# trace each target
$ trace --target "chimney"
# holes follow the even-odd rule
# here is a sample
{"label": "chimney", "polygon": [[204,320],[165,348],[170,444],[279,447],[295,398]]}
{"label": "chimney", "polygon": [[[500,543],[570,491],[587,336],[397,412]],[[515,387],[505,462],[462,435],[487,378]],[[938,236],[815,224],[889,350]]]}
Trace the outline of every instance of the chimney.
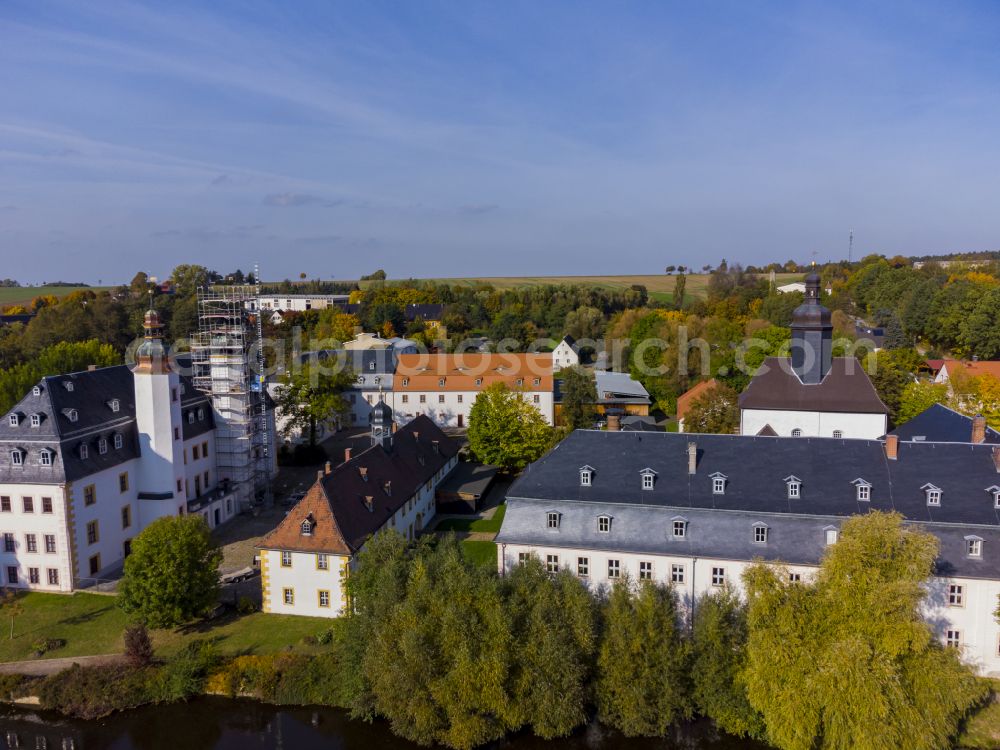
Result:
{"label": "chimney", "polygon": [[359,473],[362,479],[367,482],[367,474],[368,470],[367,467],[361,466],[359,468]]}
{"label": "chimney", "polygon": [[328,475],[330,474],[332,470],[332,466],[330,461],[325,462],[324,472],[327,476]]}
{"label": "chimney", "polygon": [[95,364],[89,364],[87,368],[88,373],[89,372],[96,371],[97,367]]}
{"label": "chimney", "polygon": [[897,435],[887,435],[885,441],[885,449],[886,457],[890,460],[898,460],[898,444],[899,440]]}
{"label": "chimney", "polygon": [[391,424],[391,433],[394,434],[397,432],[398,428],[398,423],[394,421]]}
{"label": "chimney", "polygon": [[322,480],[322,479],[324,475],[324,471],[322,470],[318,470],[317,473],[317,481]]}
{"label": "chimney", "polygon": [[350,461],[351,459],[352,448],[348,447],[344,449],[344,459],[345,463]]}
{"label": "chimney", "polygon": [[364,502],[366,507],[369,512],[373,512],[374,509],[373,496],[364,496]]}
{"label": "chimney", "polygon": [[985,442],[986,428],[986,420],[982,415],[978,414],[973,417],[972,422],[971,443],[978,444]]}
{"label": "chimney", "polygon": [[997,473],[1000,473],[1000,447],[994,447],[992,452],[994,465]]}
{"label": "chimney", "polygon": [[695,442],[689,442],[687,447],[688,457],[688,469],[689,475],[696,475],[697,459],[697,446]]}
{"label": "chimney", "polygon": [[607,431],[611,432],[616,431],[614,432],[620,431],[620,419],[619,415],[613,414],[615,415],[607,415]]}

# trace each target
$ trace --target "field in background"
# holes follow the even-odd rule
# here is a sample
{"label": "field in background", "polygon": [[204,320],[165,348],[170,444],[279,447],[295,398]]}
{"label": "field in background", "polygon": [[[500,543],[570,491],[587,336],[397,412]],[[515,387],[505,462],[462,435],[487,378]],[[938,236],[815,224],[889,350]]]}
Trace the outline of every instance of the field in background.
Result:
{"label": "field in background", "polygon": [[76,291],[87,290],[97,292],[109,290],[113,287],[52,286],[50,287],[0,287],[0,307],[19,305],[27,306],[35,298],[41,296],[54,296],[58,298],[64,297]]}

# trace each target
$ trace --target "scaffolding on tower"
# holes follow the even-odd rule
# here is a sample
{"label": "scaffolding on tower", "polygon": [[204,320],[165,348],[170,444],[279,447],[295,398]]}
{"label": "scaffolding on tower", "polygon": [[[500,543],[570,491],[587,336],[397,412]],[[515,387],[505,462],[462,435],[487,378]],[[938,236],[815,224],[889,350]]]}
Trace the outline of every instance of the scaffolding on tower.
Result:
{"label": "scaffolding on tower", "polygon": [[198,309],[199,327],[192,343],[193,382],[195,386],[210,396],[216,415],[216,458],[220,481],[237,491],[243,510],[271,503],[270,483],[273,463],[267,396],[264,381],[262,328],[259,313],[259,273],[255,272],[253,284],[233,286],[209,286],[198,291]]}

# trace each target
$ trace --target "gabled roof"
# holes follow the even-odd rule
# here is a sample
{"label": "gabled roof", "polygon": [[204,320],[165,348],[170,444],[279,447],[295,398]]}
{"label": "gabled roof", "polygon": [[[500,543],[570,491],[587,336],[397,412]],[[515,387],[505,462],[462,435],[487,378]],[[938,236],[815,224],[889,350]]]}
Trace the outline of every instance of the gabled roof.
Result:
{"label": "gabled roof", "polygon": [[708,380],[699,382],[677,398],[676,416],[678,421],[684,418],[694,400],[704,393],[719,385],[714,377]]}
{"label": "gabled roof", "polygon": [[982,375],[991,375],[1000,379],[1000,361],[967,361],[947,359],[942,362],[941,369],[945,369],[948,378],[954,377],[958,372],[968,377],[976,377]]}
{"label": "gabled roof", "polygon": [[[920,441],[966,443],[971,442],[972,418],[961,414],[942,404],[935,404],[893,430],[888,434],[895,435],[902,441]],[[991,444],[1000,444],[1000,432],[988,427],[986,427],[985,442]]]}
{"label": "gabled roof", "polygon": [[792,368],[790,358],[768,357],[739,398],[740,409],[784,410],[853,413],[888,414],[888,409],[880,399],[861,363],[855,358],[833,358],[831,368],[821,383],[810,385],[802,383]]}
{"label": "gabled roof", "polygon": [[650,398],[646,389],[628,373],[608,371],[595,371],[594,374],[597,403],[620,402],[650,403]]}
{"label": "gabled roof", "polygon": [[[505,382],[510,388],[536,392],[553,392],[552,355],[548,353],[489,353],[469,352],[460,354],[403,354],[399,356],[394,382],[394,391],[477,391],[497,382]],[[444,385],[440,384],[441,377],[445,379]]]}
{"label": "gabled roof", "polygon": [[[350,555],[358,551],[369,537],[384,526],[389,520],[413,495],[458,453],[458,444],[444,433],[431,419],[424,415],[414,419],[394,434],[391,452],[374,445],[320,478],[280,524],[260,541],[258,548]],[[301,522],[311,513],[315,522],[313,533],[307,536],[301,533]]]}

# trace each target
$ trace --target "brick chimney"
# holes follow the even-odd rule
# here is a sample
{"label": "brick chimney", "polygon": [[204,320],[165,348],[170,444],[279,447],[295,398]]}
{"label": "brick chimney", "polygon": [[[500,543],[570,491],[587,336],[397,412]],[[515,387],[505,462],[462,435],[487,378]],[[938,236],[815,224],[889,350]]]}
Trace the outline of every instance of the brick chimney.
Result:
{"label": "brick chimney", "polygon": [[332,465],[330,461],[325,462],[324,472],[327,476],[331,473],[332,469]]}
{"label": "brick chimney", "polygon": [[345,463],[350,461],[351,459],[352,449],[348,447],[344,449],[344,459]]}
{"label": "brick chimney", "polygon": [[322,480],[322,479],[324,475],[324,471],[322,469],[317,471],[317,481]]}
{"label": "brick chimney", "polygon": [[993,454],[993,460],[996,472],[1000,474],[1000,447],[994,447],[992,452]]}
{"label": "brick chimney", "polygon": [[607,415],[607,431],[620,431],[621,427],[620,418],[618,415]]}
{"label": "brick chimney", "polygon": [[697,467],[697,446],[695,442],[689,442],[687,447],[688,459],[688,469],[689,475],[695,475]]}
{"label": "brick chimney", "polygon": [[885,451],[886,457],[890,460],[898,460],[898,444],[899,440],[897,435],[887,435],[885,441]]}
{"label": "brick chimney", "polygon": [[89,372],[95,371],[98,369],[96,364],[89,364],[87,368],[88,373]]}
{"label": "brick chimney", "polygon": [[985,442],[986,430],[986,420],[982,415],[978,414],[973,417],[972,421],[971,442],[977,444]]}

